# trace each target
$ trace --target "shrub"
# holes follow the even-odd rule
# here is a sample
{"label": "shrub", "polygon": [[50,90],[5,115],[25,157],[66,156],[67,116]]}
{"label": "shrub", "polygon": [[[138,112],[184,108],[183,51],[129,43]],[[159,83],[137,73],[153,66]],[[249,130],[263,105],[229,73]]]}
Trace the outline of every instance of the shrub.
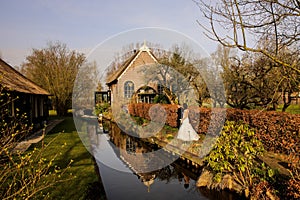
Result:
{"label": "shrub", "polygon": [[256,135],[263,143],[266,150],[275,152],[276,153],[283,153],[288,155],[292,153],[296,153],[299,157],[300,147],[300,115],[296,115],[287,113],[271,111],[264,111],[254,110],[244,111],[236,109],[227,109],[227,120],[235,121],[242,120],[246,123],[252,128],[256,129]]}
{"label": "shrub", "polygon": [[288,184],[287,189],[287,197],[290,199],[300,199],[300,179],[298,178],[293,178],[289,180],[287,184]]}
{"label": "shrub", "polygon": [[155,96],[153,101],[156,105],[156,103],[166,104],[170,104],[169,98],[165,95],[161,94],[156,96]]}
{"label": "shrub", "polygon": [[96,104],[94,114],[95,112],[96,117],[97,116],[101,113],[105,113],[109,111],[110,105],[109,103],[100,103],[102,104],[98,103],[100,104]]}
{"label": "shrub", "polygon": [[160,108],[159,106],[156,107],[155,105],[160,105],[165,111],[167,116],[166,119],[166,125],[168,125],[172,127],[178,127],[178,107],[177,105],[163,104],[153,104],[141,103],[138,103],[134,104],[129,104],[128,109],[130,114],[133,116],[141,117],[148,120],[151,120],[149,111],[154,112],[156,116],[156,119],[161,119],[164,117],[159,115],[164,113],[163,112],[159,112]]}
{"label": "shrub", "polygon": [[196,131],[197,130],[199,134],[206,134],[209,129],[215,130],[219,129],[223,122],[220,117],[222,112],[226,112],[226,120],[235,122],[242,121],[248,125],[255,130],[256,137],[261,140],[266,150],[289,155],[290,153],[296,154],[299,158],[300,148],[300,115],[291,114],[287,113],[271,111],[250,110],[228,109],[219,109],[214,112],[214,116],[212,116],[212,111],[216,108],[211,109],[205,108],[200,108],[196,109],[190,110],[191,115],[199,114],[200,118],[198,123],[193,121],[192,123]]}
{"label": "shrub", "polygon": [[54,155],[50,160],[46,160],[43,156],[43,152],[46,151],[46,146],[43,146],[39,149],[34,149],[33,151],[24,153],[20,152],[15,152],[14,149],[20,140],[31,132],[32,128],[26,124],[27,119],[26,115],[18,113],[18,108],[14,116],[10,116],[8,106],[14,99],[9,98],[9,94],[4,92],[0,84],[0,114],[1,118],[0,127],[0,131],[1,135],[0,140],[0,193],[1,199],[29,199],[36,195],[40,195],[43,190],[52,186],[57,182],[67,180],[61,177],[65,172],[68,167],[61,169],[57,166],[54,166],[53,162],[57,155]]}
{"label": "shrub", "polygon": [[[286,113],[273,111],[247,110],[232,109],[212,108],[200,108],[196,107],[190,109],[189,115],[191,123],[196,131],[200,134],[207,134],[209,130],[211,134],[219,133],[224,123],[223,115],[226,111],[226,120],[235,122],[242,121],[255,130],[256,137],[262,141],[265,149],[277,153],[283,153],[288,155],[292,153],[299,157],[300,151],[300,115]],[[140,103],[138,104],[129,104],[129,113],[134,116],[143,117],[150,121],[149,110],[153,104],[146,104]],[[160,104],[165,109],[167,114],[166,125],[174,127],[178,127],[178,109],[177,105]]]}
{"label": "shrub", "polygon": [[261,179],[264,179],[264,177],[272,177],[274,174],[272,170],[267,168],[263,165],[256,161],[257,156],[262,154],[264,150],[262,143],[255,136],[254,128],[253,130],[246,124],[242,122],[237,122],[227,121],[222,131],[220,136],[217,140],[214,147],[210,153],[205,159],[209,168],[213,171],[214,175],[214,180],[217,182],[221,182],[222,178],[225,174],[229,174],[238,184],[242,186],[245,192],[245,196],[249,196],[251,189],[255,183],[259,183]]}

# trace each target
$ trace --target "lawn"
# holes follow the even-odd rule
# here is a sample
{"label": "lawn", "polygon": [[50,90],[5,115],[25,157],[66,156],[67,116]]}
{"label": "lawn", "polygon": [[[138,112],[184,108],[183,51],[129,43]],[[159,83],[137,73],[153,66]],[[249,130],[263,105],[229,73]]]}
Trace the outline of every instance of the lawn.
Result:
{"label": "lawn", "polygon": [[[300,114],[300,103],[299,105],[293,104],[289,106],[286,110],[286,112],[288,112],[294,114]],[[281,110],[283,106],[284,105],[279,105],[277,108],[278,111],[282,111]]]}
{"label": "lawn", "polygon": [[[58,157],[55,159],[54,164],[64,169],[70,162],[72,160],[70,167],[67,171],[65,178],[70,178],[72,179],[66,182],[58,183],[52,188],[45,192],[49,192],[50,199],[105,199],[105,193],[100,180],[99,182],[94,166],[94,162],[90,153],[86,149],[82,143],[76,131],[72,117],[66,117],[62,123],[58,125],[50,132],[45,136],[45,144],[49,144],[44,152],[44,157],[49,161],[54,155],[58,153]],[[39,148],[41,147],[41,142],[31,147],[29,151],[33,149],[34,147]]]}

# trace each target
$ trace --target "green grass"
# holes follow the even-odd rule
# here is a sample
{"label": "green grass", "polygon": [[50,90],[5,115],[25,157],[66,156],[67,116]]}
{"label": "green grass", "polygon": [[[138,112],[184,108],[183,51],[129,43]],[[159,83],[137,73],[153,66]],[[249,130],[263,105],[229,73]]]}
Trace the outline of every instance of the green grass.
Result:
{"label": "green grass", "polygon": [[56,110],[49,110],[49,115],[52,116],[56,116],[57,114]]}
{"label": "green grass", "polygon": [[[290,105],[286,110],[286,112],[294,114],[300,114],[300,104],[297,105],[293,104],[294,105]],[[281,110],[283,106],[284,105],[280,105],[277,107],[277,111],[281,111]]]}
{"label": "green grass", "polygon": [[[86,199],[88,194],[95,193],[102,198],[98,199],[105,199],[105,194],[101,184],[98,179],[94,166],[94,162],[91,155],[82,143],[77,133],[72,117],[66,117],[64,121],[60,124],[56,126],[53,130],[46,135],[45,140],[45,145],[52,141],[47,147],[43,155],[49,161],[55,154],[59,153],[59,156],[55,159],[54,164],[62,168],[66,168],[72,159],[73,161],[68,170],[65,178],[73,177],[72,179],[66,182],[58,183],[52,188],[44,192],[49,192],[50,199]],[[32,150],[34,147],[41,148],[41,142],[31,147]],[[96,189],[96,191],[91,192],[91,189]]]}

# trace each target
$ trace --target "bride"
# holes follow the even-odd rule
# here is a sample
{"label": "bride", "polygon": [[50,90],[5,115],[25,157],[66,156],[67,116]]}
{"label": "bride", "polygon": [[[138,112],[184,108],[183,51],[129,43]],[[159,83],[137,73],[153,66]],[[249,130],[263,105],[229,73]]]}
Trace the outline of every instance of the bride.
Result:
{"label": "bride", "polygon": [[183,111],[183,116],[181,121],[181,125],[178,132],[177,138],[184,141],[196,141],[200,138],[197,133],[194,129],[190,123],[188,115],[189,111],[187,108],[187,104],[185,102],[183,105],[184,113]]}

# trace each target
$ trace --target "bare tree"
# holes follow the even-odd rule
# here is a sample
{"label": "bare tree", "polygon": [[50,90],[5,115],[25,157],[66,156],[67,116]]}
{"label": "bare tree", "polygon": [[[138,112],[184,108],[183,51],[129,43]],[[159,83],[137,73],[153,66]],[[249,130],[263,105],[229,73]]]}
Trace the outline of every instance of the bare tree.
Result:
{"label": "bare tree", "polygon": [[[205,30],[206,35],[211,39],[218,42],[224,46],[232,48],[237,48],[243,51],[261,53],[279,65],[290,68],[300,73],[299,66],[295,63],[286,62],[286,60],[282,59],[278,53],[283,48],[289,47],[294,55],[299,55],[300,47],[299,40],[300,42],[300,4],[299,0],[280,0],[276,1],[272,0],[256,0],[252,1],[248,0],[223,0],[215,1],[195,0],[203,15],[208,21],[209,25],[205,25],[205,22],[197,21]],[[272,51],[255,44],[255,42],[264,40],[267,41],[273,40],[275,45]]]}
{"label": "bare tree", "polygon": [[94,60],[94,62],[86,62],[82,65],[78,71],[76,79],[74,83],[73,91],[72,96],[72,108],[75,109],[75,108],[80,109],[84,108],[86,109],[91,108],[89,109],[93,108],[94,104],[94,91],[98,90],[99,91],[103,90],[102,89],[102,83],[99,81],[101,80],[100,75],[97,69],[97,64]]}
{"label": "bare tree", "polygon": [[227,104],[235,108],[243,109],[247,109],[261,107],[268,108],[273,106],[274,110],[276,105],[279,98],[278,93],[279,95],[280,75],[278,69],[272,67],[273,62],[270,62],[269,58],[263,57],[253,58],[251,54],[245,54],[241,60],[238,56],[229,58],[231,61],[229,65],[224,65],[223,79],[225,83],[226,92],[227,96]]}
{"label": "bare tree", "polygon": [[73,88],[75,79],[78,71],[80,67],[85,61],[85,55],[69,50],[65,44],[61,44],[59,41],[55,43],[49,43],[47,48],[41,49],[34,49],[31,55],[26,58],[27,62],[22,65],[22,70],[26,76],[38,84],[42,87],[46,89],[53,95],[52,98],[54,105],[58,115],[62,116],[67,114],[67,110],[71,107],[71,101]]}
{"label": "bare tree", "polygon": [[231,58],[236,56],[236,53],[232,49],[219,45],[214,53],[211,54],[211,59],[214,63],[215,68],[214,66],[212,69],[208,70],[208,76],[207,74],[208,80],[208,85],[210,89],[209,93],[213,101],[213,107],[216,107],[219,103],[220,107],[224,107],[226,102],[226,97],[225,88],[223,83],[225,79],[223,81],[224,75],[224,71],[226,71],[226,69],[230,64],[230,60]]}
{"label": "bare tree", "polygon": [[172,104],[176,103],[181,103],[184,101],[190,100],[192,102],[197,104],[202,105],[203,99],[208,96],[207,88],[202,76],[203,69],[199,70],[199,66],[204,67],[206,63],[203,60],[197,59],[193,56],[193,52],[189,48],[185,46],[185,47],[174,45],[170,51],[166,51],[157,59],[160,64],[156,67],[151,69],[142,69],[146,71],[145,78],[148,82],[156,82],[164,88],[164,94],[168,97]]}

